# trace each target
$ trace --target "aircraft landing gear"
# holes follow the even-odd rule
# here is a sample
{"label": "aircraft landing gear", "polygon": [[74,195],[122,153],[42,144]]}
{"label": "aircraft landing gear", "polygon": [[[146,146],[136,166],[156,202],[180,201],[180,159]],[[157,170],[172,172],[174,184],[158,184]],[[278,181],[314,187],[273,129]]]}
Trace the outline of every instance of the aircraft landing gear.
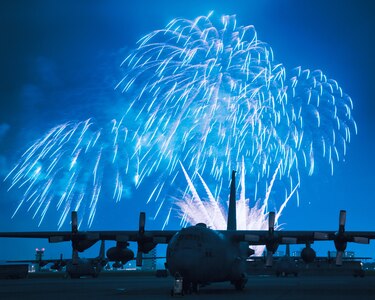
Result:
{"label": "aircraft landing gear", "polygon": [[190,294],[194,293],[198,294],[199,292],[199,284],[197,282],[193,282],[185,281],[183,283],[183,290],[185,294]]}
{"label": "aircraft landing gear", "polygon": [[175,277],[173,289],[171,291],[171,296],[173,296],[177,295],[182,296],[184,295],[185,287],[184,288],[185,282],[184,283],[183,278],[178,274],[176,274]]}
{"label": "aircraft landing gear", "polygon": [[245,274],[242,274],[241,279],[234,281],[232,283],[234,286],[236,290],[241,291],[244,289],[247,282],[247,279]]}
{"label": "aircraft landing gear", "polygon": [[191,289],[192,287],[192,292],[198,294],[199,292],[199,287],[200,287],[198,283],[194,282],[193,284],[192,282]]}
{"label": "aircraft landing gear", "polygon": [[172,290],[171,291],[171,296],[182,296],[185,294],[191,294],[193,293],[198,294],[199,292],[199,283],[195,282],[190,282],[185,280],[184,281],[182,277],[176,277],[174,282],[174,286]]}

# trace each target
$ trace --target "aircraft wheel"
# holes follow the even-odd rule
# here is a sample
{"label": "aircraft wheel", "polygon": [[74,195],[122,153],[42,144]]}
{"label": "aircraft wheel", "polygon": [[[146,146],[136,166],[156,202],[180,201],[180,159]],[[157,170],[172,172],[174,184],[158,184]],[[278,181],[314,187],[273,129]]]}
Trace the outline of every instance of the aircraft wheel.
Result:
{"label": "aircraft wheel", "polygon": [[183,287],[182,291],[187,294],[191,294],[192,290],[192,283],[184,280],[183,283]]}
{"label": "aircraft wheel", "polygon": [[244,290],[245,286],[247,282],[247,279],[246,274],[242,274],[241,277],[242,278],[234,282],[236,290],[240,291]]}
{"label": "aircraft wheel", "polygon": [[246,280],[240,279],[242,280],[235,281],[234,284],[235,288],[237,291],[241,291],[244,290],[246,282]]}

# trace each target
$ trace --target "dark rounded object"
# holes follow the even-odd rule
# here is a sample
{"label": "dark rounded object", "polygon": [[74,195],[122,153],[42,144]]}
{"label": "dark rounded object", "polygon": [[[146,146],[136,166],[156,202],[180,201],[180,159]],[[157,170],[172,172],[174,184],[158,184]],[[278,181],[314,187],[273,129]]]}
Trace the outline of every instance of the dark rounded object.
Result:
{"label": "dark rounded object", "polygon": [[310,247],[306,247],[302,250],[301,255],[301,257],[305,263],[310,263],[314,261],[316,257],[316,252]]}
{"label": "dark rounded object", "polygon": [[126,247],[122,248],[118,247],[112,247],[107,250],[106,254],[109,261],[120,261],[124,264],[129,261],[133,259],[134,259],[134,252]]}

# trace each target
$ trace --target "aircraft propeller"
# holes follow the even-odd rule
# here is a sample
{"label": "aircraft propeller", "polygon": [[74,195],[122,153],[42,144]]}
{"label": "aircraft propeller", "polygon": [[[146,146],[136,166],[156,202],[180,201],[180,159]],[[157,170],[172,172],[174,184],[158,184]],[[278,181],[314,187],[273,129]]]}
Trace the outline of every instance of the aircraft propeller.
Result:
{"label": "aircraft propeller", "polygon": [[294,237],[283,237],[280,239],[275,233],[275,212],[269,212],[268,219],[268,236],[267,236],[265,245],[267,250],[266,263],[266,267],[272,267],[273,263],[273,256],[274,254],[277,250],[280,243],[285,244],[293,244],[297,243],[297,239]]}
{"label": "aircraft propeller", "polygon": [[339,216],[339,227],[338,231],[335,235],[334,241],[335,247],[337,251],[336,256],[336,265],[341,266],[343,262],[343,258],[344,250],[345,252],[347,246],[347,242],[352,242],[364,244],[369,244],[369,240],[368,238],[360,237],[356,237],[350,238],[346,235],[345,230],[346,216],[346,212],[345,210],[341,210]]}
{"label": "aircraft propeller", "polygon": [[[346,210],[340,210],[339,217],[339,225],[338,230],[335,234],[333,239],[336,250],[336,265],[341,266],[343,262],[343,256],[345,251],[347,247],[347,242],[353,242],[363,244],[369,244],[369,238],[363,237],[351,237],[347,235],[345,231],[346,217]],[[314,238],[318,240],[325,240],[329,239],[328,234],[319,232],[314,232]]]}
{"label": "aircraft propeller", "polygon": [[278,245],[277,239],[274,234],[275,220],[275,212],[269,212],[268,219],[268,235],[266,243],[267,254],[266,259],[266,267],[271,267],[273,263],[273,254],[277,251]]}
{"label": "aircraft propeller", "polygon": [[[72,262],[73,264],[77,264],[79,259],[78,252],[82,252],[85,250],[89,248],[96,243],[99,239],[99,237],[97,233],[87,233],[84,235],[79,234],[78,227],[78,216],[76,211],[72,211],[71,214],[71,232],[72,254]],[[53,236],[49,238],[50,243],[51,242],[59,242],[64,241],[56,237]]]}
{"label": "aircraft propeller", "polygon": [[141,212],[140,214],[139,221],[139,226],[137,242],[138,246],[136,257],[136,266],[142,266],[143,258],[143,253],[148,253],[154,248],[155,248],[159,241],[157,240],[153,237],[148,236],[145,232],[145,227],[146,217],[145,212]]}
{"label": "aircraft propeller", "polygon": [[138,247],[136,257],[136,266],[142,266],[143,258],[143,245],[142,241],[144,240],[145,226],[145,212],[141,212],[139,218],[139,225],[138,236],[139,234]]}
{"label": "aircraft propeller", "polygon": [[[336,258],[336,265],[342,265],[343,255],[348,242],[352,242],[364,244],[369,244],[369,238],[358,236],[350,236],[345,233],[346,214],[346,210],[341,210],[339,217],[339,226],[338,230],[333,237],[326,233],[322,232],[314,232],[314,239],[318,240],[333,239],[337,251]],[[71,212],[71,231],[72,253],[72,263],[78,263],[78,252],[81,252],[89,248],[99,240],[99,236],[94,233],[82,235],[78,233],[78,219],[76,210]],[[297,239],[293,237],[284,237],[280,240],[277,234],[275,234],[275,212],[269,212],[268,219],[268,233],[265,239],[265,245],[267,250],[266,263],[266,267],[271,267],[273,263],[273,255],[277,250],[280,243],[285,244],[293,244],[297,242]],[[145,212],[141,212],[139,218],[139,227],[137,237],[137,241],[138,247],[136,257],[136,266],[142,266],[143,258],[143,253],[147,253],[155,247],[160,242],[158,238],[147,235],[145,231],[146,216]],[[114,253],[125,261],[132,259],[132,251],[127,248],[128,243],[120,239]],[[315,251],[313,254],[309,243],[305,247],[309,260],[315,258]],[[59,236],[52,236],[48,238],[50,242],[60,242],[65,240]],[[246,236],[248,242],[257,238],[258,241],[260,238],[250,235]],[[107,256],[109,256],[107,250]],[[119,250],[121,255],[119,256]]]}

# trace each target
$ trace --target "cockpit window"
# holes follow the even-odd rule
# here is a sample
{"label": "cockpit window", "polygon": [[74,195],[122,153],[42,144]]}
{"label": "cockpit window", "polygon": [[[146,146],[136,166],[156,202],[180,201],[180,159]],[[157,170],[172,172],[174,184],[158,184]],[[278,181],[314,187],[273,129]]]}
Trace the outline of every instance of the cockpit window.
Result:
{"label": "cockpit window", "polygon": [[196,246],[201,247],[202,245],[202,238],[200,235],[188,233],[183,233],[185,234],[180,234],[177,238],[176,242],[176,246],[181,247],[185,247],[189,248],[193,246]]}
{"label": "cockpit window", "polygon": [[185,240],[190,240],[201,241],[201,237],[199,235],[193,234],[180,234],[178,238],[178,241]]}

